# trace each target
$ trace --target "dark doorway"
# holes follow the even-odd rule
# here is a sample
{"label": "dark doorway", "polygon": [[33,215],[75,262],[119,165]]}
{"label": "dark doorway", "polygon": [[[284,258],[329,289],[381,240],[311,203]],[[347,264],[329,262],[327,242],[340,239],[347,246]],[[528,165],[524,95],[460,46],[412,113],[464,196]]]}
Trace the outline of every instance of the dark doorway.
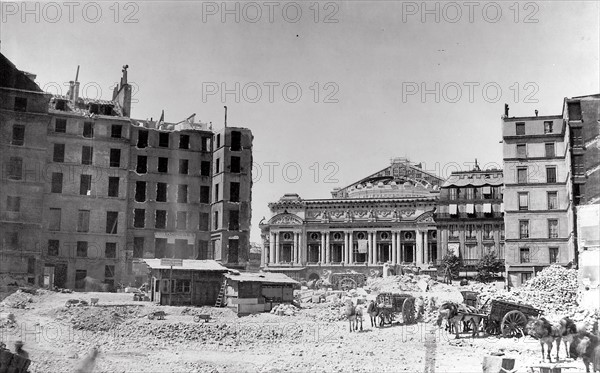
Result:
{"label": "dark doorway", "polygon": [[413,253],[414,244],[402,244],[402,250],[403,256],[402,261],[406,263],[410,263],[414,262],[414,258]]}
{"label": "dark doorway", "polygon": [[239,259],[239,240],[237,239],[229,239],[228,259],[228,263],[238,263]]}
{"label": "dark doorway", "polygon": [[66,288],[67,278],[67,264],[61,263],[59,264],[55,264],[54,267],[54,286],[56,286],[60,288]]}
{"label": "dark doorway", "polygon": [[286,263],[291,262],[292,260],[292,245],[288,244],[283,244],[281,250],[281,254],[280,261]]}
{"label": "dark doorway", "polygon": [[391,260],[390,255],[390,245],[388,244],[379,244],[379,250],[378,261],[383,263],[387,262]]}
{"label": "dark doorway", "polygon": [[308,262],[313,263],[317,263],[319,260],[319,256],[320,246],[318,245],[311,244],[309,245],[308,246]]}
{"label": "dark doorway", "polygon": [[334,244],[333,246],[332,244],[332,256],[331,261],[334,263],[341,263],[342,261],[342,255],[343,245],[338,244]]}

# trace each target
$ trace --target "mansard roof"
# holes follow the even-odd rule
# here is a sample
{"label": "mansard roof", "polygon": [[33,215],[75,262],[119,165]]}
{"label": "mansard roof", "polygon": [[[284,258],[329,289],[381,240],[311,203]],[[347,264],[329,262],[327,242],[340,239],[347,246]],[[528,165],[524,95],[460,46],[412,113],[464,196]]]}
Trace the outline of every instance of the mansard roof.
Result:
{"label": "mansard roof", "polygon": [[447,180],[443,184],[442,188],[471,186],[475,187],[484,186],[503,186],[503,170],[488,170],[486,171],[453,172]]}

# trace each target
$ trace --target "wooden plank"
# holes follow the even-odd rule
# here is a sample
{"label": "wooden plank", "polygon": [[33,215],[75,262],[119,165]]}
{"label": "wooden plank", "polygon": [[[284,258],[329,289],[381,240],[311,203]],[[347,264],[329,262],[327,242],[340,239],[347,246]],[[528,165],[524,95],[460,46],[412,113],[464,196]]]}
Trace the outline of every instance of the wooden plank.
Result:
{"label": "wooden plank", "polygon": [[161,258],[161,266],[183,266],[183,259],[169,258]]}

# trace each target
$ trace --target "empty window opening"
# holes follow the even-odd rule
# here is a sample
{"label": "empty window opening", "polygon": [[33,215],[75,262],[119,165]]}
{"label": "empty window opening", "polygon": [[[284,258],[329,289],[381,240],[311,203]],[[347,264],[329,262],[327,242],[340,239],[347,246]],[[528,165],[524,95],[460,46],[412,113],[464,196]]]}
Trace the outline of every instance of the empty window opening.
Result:
{"label": "empty window opening", "polygon": [[118,197],[119,195],[119,177],[109,177],[108,194],[109,197]]}
{"label": "empty window opening", "polygon": [[167,202],[167,184],[165,183],[157,183],[156,201],[159,202]]}
{"label": "empty window opening", "polygon": [[118,228],[118,212],[116,211],[107,211],[106,226],[106,233],[109,234],[117,234]]}
{"label": "empty window opening", "polygon": [[148,131],[143,130],[139,130],[138,133],[137,149],[138,148],[146,148],[148,145]]}
{"label": "empty window opening", "polygon": [[146,200],[146,182],[142,181],[136,181],[135,197],[135,201],[138,202],[145,202]]}
{"label": "empty window opening", "polygon": [[121,150],[119,149],[110,149],[110,167],[120,167]]}

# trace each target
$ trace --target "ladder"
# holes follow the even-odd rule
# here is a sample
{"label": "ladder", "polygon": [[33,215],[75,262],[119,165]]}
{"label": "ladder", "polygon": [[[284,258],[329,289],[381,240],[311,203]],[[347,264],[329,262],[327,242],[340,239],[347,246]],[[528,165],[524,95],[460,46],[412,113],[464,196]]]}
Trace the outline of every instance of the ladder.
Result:
{"label": "ladder", "polygon": [[227,279],[224,279],[220,289],[220,291],[216,302],[215,307],[223,307],[223,306],[225,302],[225,295],[227,284]]}

